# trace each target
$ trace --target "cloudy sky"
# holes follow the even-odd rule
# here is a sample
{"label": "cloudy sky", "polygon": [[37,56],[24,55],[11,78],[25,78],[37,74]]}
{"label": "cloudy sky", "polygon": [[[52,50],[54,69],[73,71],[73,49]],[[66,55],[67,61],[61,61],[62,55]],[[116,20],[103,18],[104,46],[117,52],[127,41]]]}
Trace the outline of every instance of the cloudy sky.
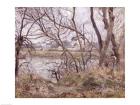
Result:
{"label": "cloudy sky", "polygon": [[[82,25],[84,24],[85,29],[89,34],[86,35],[86,37],[95,41],[96,43],[97,41],[97,39],[96,34],[92,26],[92,24],[90,18],[90,9],[86,7],[77,7],[76,10],[75,17],[75,21],[78,28],[82,28],[83,27]],[[122,34],[124,25],[124,8],[115,8],[114,11],[115,18],[114,33],[117,39],[121,34]],[[104,30],[104,25],[102,21],[102,12],[98,9],[100,8],[94,8],[94,18],[98,28],[101,34],[102,39],[105,39],[107,33],[105,29]],[[72,17],[72,8],[65,8],[71,11],[67,11],[62,9],[62,12],[64,16],[66,16],[71,19]],[[39,39],[32,39],[32,42],[35,43],[41,43],[46,41],[46,38],[41,38]],[[61,35],[62,39],[66,40],[71,41],[71,39],[74,33],[71,33],[71,35],[66,35],[68,36],[62,35],[62,37]],[[41,33],[38,31],[34,32],[39,28],[35,25],[34,26],[32,29],[32,33],[34,34]],[[27,31],[28,30],[24,29],[23,33],[24,35]],[[17,13],[15,17],[20,19]],[[35,36],[33,34],[32,38],[37,36]]]}

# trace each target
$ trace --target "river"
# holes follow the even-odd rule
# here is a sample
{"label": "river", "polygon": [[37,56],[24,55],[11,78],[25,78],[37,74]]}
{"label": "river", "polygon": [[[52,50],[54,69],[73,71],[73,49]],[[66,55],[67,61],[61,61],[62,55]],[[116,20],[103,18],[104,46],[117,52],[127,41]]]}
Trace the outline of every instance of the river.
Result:
{"label": "river", "polygon": [[[20,60],[20,64],[18,64],[22,66],[20,66],[20,70],[25,70],[31,73],[39,74],[40,76],[46,79],[50,80],[54,79],[52,77],[52,73],[48,70],[57,70],[58,66],[61,64],[62,60],[57,58],[53,58],[43,57],[35,56],[29,57],[29,56],[24,59],[20,59],[19,62]],[[95,61],[93,60],[91,60],[91,62],[87,64],[88,67],[91,66],[92,63],[92,66],[96,65]]]}

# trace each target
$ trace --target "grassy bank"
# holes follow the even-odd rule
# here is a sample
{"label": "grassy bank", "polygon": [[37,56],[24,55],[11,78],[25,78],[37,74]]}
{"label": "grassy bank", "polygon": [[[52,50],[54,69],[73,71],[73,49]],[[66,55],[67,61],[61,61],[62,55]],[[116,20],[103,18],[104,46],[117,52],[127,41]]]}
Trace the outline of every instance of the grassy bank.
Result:
{"label": "grassy bank", "polygon": [[85,98],[104,98],[102,97],[109,98],[124,98],[125,96],[125,87],[124,72],[122,71],[116,71],[112,73],[111,71],[107,69],[105,70],[101,70],[97,69],[99,70],[92,70],[87,72],[73,73],[65,74],[63,78],[57,83],[52,83],[52,82],[42,78],[37,75],[33,74],[32,75],[26,74],[19,76],[19,77],[16,81],[16,97],[21,98],[19,97],[30,98],[71,98],[69,97],[76,98]]}

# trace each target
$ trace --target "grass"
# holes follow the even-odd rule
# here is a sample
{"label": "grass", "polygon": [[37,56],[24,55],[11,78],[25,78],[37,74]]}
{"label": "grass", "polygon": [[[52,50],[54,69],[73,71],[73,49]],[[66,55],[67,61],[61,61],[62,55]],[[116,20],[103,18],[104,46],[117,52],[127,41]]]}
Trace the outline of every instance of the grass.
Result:
{"label": "grass", "polygon": [[[63,85],[65,84],[70,87],[71,86],[75,86],[77,89],[79,93],[84,94],[84,97],[92,97],[96,98],[101,97],[99,98],[108,97],[120,97],[120,98],[124,97],[125,92],[124,87],[124,82],[123,78],[124,74],[122,72],[118,71],[114,72],[114,76],[111,75],[109,70],[93,70],[95,71],[90,71],[86,73],[72,74],[70,75],[72,76],[67,76],[62,79],[61,84]],[[79,79],[76,79],[77,78]]]}
{"label": "grass", "polygon": [[31,74],[22,74],[21,77],[20,75],[16,81],[16,97],[19,98],[63,98],[87,98],[124,98],[125,96],[125,87],[124,72],[120,70],[121,71],[117,70],[112,73],[109,69],[101,70],[102,69],[98,69],[94,70],[89,70],[85,72],[74,73],[70,73],[64,74],[63,78],[57,83],[54,83],[43,78],[39,77],[39,75]]}

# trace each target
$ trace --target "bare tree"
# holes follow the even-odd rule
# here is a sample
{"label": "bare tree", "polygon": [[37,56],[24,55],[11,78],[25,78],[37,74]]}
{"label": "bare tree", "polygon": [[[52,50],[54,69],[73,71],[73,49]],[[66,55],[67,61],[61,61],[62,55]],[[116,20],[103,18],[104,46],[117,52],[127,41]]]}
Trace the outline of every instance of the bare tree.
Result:
{"label": "bare tree", "polygon": [[[17,17],[16,20],[16,26],[19,22],[20,27],[19,25],[20,28],[19,29],[17,25],[16,27],[16,31],[15,29],[16,33],[14,34],[16,34],[15,41],[15,47],[16,45],[15,50],[15,61],[16,59],[15,66],[15,76],[18,76],[19,66],[20,50],[21,52],[22,47],[26,47],[29,48],[34,49],[32,45],[32,43],[28,37],[33,26],[38,20],[44,16],[43,14],[41,17],[40,17],[34,20],[33,21],[28,18],[28,9],[30,8],[14,8],[16,9],[16,13],[20,15],[17,15],[21,17]],[[25,28],[27,30],[26,33],[27,34],[24,34],[25,32],[24,33]],[[30,52],[29,49],[28,51]]]}
{"label": "bare tree", "polygon": [[[19,62],[18,57],[19,59],[19,53],[23,45],[27,46],[25,47],[32,46],[32,42],[30,41],[28,37],[33,34],[30,33],[34,25],[35,25],[38,31],[38,33],[33,32],[34,36],[40,35],[39,36],[35,38],[44,37],[47,39],[47,42],[54,42],[62,49],[62,53],[60,57],[61,61],[62,59],[61,65],[64,64],[63,68],[65,68],[65,70],[71,71],[71,69],[73,69],[77,72],[81,71],[86,70],[88,66],[88,62],[95,58],[93,58],[95,52],[94,52],[93,48],[96,47],[93,40],[86,36],[93,36],[93,34],[89,33],[87,29],[86,31],[85,24],[87,23],[82,23],[81,25],[78,23],[76,18],[78,9],[74,7],[69,10],[68,9],[58,8],[51,8],[53,7],[47,8],[42,8],[37,7],[33,8],[23,8],[23,11],[19,13],[21,14],[20,29],[17,29],[16,46],[16,68],[15,73],[17,76],[18,72],[18,68]],[[103,40],[103,35],[100,31],[98,25],[95,20],[95,12],[93,6],[87,9],[89,9],[89,18],[92,26],[95,31],[97,37],[99,48],[96,48],[97,52],[99,52],[99,66],[103,66],[102,65],[106,60],[108,50],[110,42],[112,45],[112,50],[114,54],[114,55],[117,59],[117,63],[118,63],[120,58],[119,55],[118,51],[119,47],[117,43],[115,38],[115,34],[113,33],[114,21],[114,17],[115,19],[113,12],[114,8],[110,7],[111,8],[103,8],[99,9],[102,14],[102,21],[104,25],[104,29],[106,30],[107,34],[105,40]],[[64,37],[70,36],[71,34],[72,38],[73,39],[75,39],[76,42],[77,40],[77,45],[79,49],[79,54],[77,58],[65,45],[64,41]],[[71,17],[64,16],[64,11],[68,12],[70,11],[70,13]],[[59,75],[61,71],[57,72],[59,70],[53,70],[52,72],[56,74],[60,77]],[[24,31],[25,27],[27,29],[26,34]],[[70,41],[74,42],[75,41],[73,40]],[[57,78],[57,80],[59,79],[61,78]]]}
{"label": "bare tree", "polygon": [[[102,63],[104,60],[105,55],[108,47],[111,40],[112,39],[114,39],[112,37],[113,33],[114,19],[115,18],[113,14],[113,8],[111,7],[107,9],[103,10],[103,15],[104,13],[103,17],[104,15],[104,21],[105,27],[107,30],[107,35],[104,46],[101,52],[99,63],[100,67],[102,64]],[[106,14],[106,10],[107,10],[107,11],[109,15],[109,21],[107,24],[107,20],[106,17],[107,19]]]}
{"label": "bare tree", "polygon": [[102,46],[102,41],[101,34],[95,22],[94,18],[93,7],[90,7],[90,17],[92,24],[97,36],[99,45],[99,51],[101,52],[103,45]]}

